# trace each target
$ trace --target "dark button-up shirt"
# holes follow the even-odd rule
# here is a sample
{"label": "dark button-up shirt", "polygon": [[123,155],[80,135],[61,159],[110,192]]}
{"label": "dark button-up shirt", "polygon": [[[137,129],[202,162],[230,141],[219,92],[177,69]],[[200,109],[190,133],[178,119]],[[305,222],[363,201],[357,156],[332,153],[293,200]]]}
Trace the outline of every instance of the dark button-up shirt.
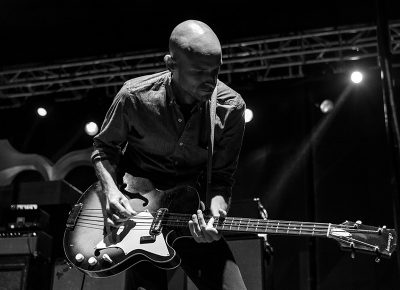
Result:
{"label": "dark button-up shirt", "polygon": [[[92,155],[93,160],[99,159],[106,159],[131,175],[150,179],[157,188],[164,189],[180,184],[196,182],[201,173],[206,171],[208,138],[210,131],[209,117],[206,102],[199,103],[192,109],[190,118],[186,121],[180,110],[171,89],[171,72],[162,72],[156,74],[144,76],[127,81],[117,95],[107,113],[99,134],[94,137],[94,151]],[[212,173],[211,196],[219,194],[229,197],[233,183],[233,175],[236,169],[244,130],[244,116],[245,104],[240,95],[219,80],[217,86],[217,99],[215,137]]]}

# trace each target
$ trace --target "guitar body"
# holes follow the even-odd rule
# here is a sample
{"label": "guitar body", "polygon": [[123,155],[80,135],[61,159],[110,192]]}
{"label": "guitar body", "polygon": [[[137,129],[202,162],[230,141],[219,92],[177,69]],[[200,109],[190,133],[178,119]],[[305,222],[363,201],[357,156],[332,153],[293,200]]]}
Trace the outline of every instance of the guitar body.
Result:
{"label": "guitar body", "polygon": [[199,198],[196,190],[189,186],[184,186],[165,191],[152,190],[145,194],[132,193],[129,203],[138,214],[118,228],[111,228],[111,232],[106,231],[105,196],[102,192],[100,184],[96,182],[83,194],[71,212],[64,235],[63,244],[67,259],[75,266],[82,271],[93,277],[106,277],[117,274],[142,261],[148,261],[163,269],[171,269],[179,266],[180,260],[173,248],[174,243],[176,239],[190,235],[187,229],[183,231],[163,227],[159,235],[150,235],[150,228],[157,210],[161,208],[166,208],[170,211],[189,214],[195,213],[199,206]]}

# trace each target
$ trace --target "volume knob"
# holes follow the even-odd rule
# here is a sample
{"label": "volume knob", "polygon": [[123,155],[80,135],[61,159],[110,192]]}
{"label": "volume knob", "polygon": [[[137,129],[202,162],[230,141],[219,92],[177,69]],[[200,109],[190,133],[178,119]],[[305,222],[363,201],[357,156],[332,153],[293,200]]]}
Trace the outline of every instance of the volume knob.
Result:
{"label": "volume knob", "polygon": [[80,263],[81,262],[85,259],[84,258],[83,254],[80,253],[76,254],[75,259],[75,260]]}
{"label": "volume knob", "polygon": [[90,257],[88,260],[89,265],[93,266],[97,264],[97,259],[94,257]]}

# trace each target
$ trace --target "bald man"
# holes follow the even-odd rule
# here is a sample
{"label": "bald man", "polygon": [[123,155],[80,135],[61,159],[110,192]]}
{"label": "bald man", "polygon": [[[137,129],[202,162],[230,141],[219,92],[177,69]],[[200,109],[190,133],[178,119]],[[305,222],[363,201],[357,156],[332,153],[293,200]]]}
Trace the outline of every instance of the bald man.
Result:
{"label": "bald man", "polygon": [[[132,185],[130,191],[144,193],[154,190],[165,190],[181,185],[190,185],[204,193],[208,142],[210,137],[209,110],[212,95],[216,89],[216,106],[215,129],[211,184],[209,191],[209,204],[205,205],[213,216],[225,216],[230,201],[233,182],[233,175],[236,169],[244,131],[244,117],[245,103],[239,94],[217,79],[222,60],[222,50],[218,38],[209,26],[200,21],[188,20],[177,25],[172,32],[169,41],[169,54],[163,57],[168,71],[140,77],[127,81],[116,96],[106,116],[99,134],[94,137],[94,148],[92,160],[106,199],[105,206],[110,226],[117,226],[137,213],[130,206],[127,198],[119,189],[118,185],[123,182]],[[242,277],[231,252],[226,242],[212,225],[213,219],[206,223],[202,210],[195,211],[188,225],[193,239],[180,239],[173,245],[182,260],[182,267],[199,289],[245,289]],[[131,268],[132,289],[167,289],[166,274],[149,263],[140,263]]]}

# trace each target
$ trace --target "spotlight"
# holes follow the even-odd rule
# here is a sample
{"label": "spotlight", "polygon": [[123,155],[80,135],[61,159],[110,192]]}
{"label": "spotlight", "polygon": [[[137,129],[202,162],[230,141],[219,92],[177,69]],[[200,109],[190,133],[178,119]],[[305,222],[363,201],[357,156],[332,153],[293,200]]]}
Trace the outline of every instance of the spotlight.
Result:
{"label": "spotlight", "polygon": [[253,118],[253,114],[252,110],[248,109],[246,109],[245,112],[245,121],[246,123],[250,122]]}
{"label": "spotlight", "polygon": [[94,122],[88,122],[85,126],[85,131],[89,136],[93,136],[97,134],[98,130],[98,127],[96,123]]}
{"label": "spotlight", "polygon": [[47,114],[47,110],[45,108],[41,107],[40,106],[37,110],[37,114],[41,117],[45,117]]}
{"label": "spotlight", "polygon": [[319,106],[322,113],[326,114],[330,112],[334,107],[334,105],[332,101],[330,100],[325,100],[319,105],[321,106]]}
{"label": "spotlight", "polygon": [[363,74],[362,73],[358,71],[353,71],[355,72],[352,72],[351,76],[351,80],[352,82],[357,84],[361,82],[362,82],[363,78]]}

